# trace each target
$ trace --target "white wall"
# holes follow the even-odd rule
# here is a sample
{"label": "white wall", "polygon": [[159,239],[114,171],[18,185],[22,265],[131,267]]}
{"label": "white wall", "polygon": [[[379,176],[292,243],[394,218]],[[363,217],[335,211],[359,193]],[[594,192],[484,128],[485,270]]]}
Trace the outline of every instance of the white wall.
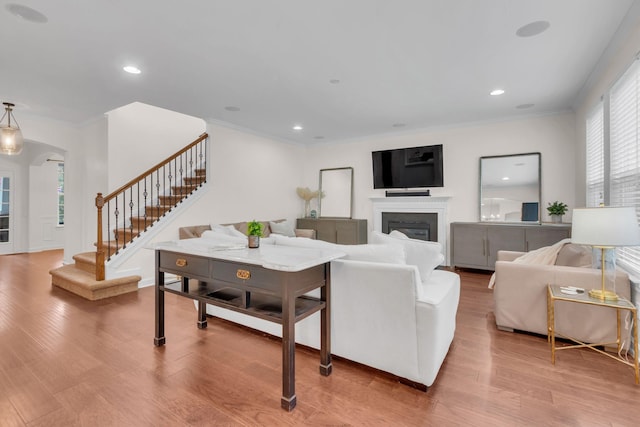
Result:
{"label": "white wall", "polygon": [[[161,232],[154,236],[152,242],[158,242],[178,239],[178,228],[182,226],[216,223],[227,223],[251,220],[270,220],[284,218],[294,221],[302,211],[302,203],[296,193],[296,187],[300,186],[303,178],[304,147],[272,140],[214,124],[207,124],[207,132],[210,136],[207,163],[210,167],[207,188],[199,194],[197,199],[188,204],[186,209],[178,210]],[[120,269],[124,271],[140,269],[144,286],[153,283],[154,271],[154,259],[152,250],[143,250],[122,264]]]}
{"label": "white wall", "polygon": [[486,156],[537,152],[541,152],[543,221],[549,220],[544,209],[549,201],[562,200],[572,208],[575,204],[575,126],[573,113],[561,114],[452,128],[427,130],[410,134],[379,136],[338,144],[320,144],[308,148],[304,164],[304,185],[313,188],[318,188],[318,170],[325,168],[354,166],[354,208],[353,217],[367,219],[372,230],[372,206],[369,197],[384,197],[384,190],[373,190],[371,152],[376,150],[438,144],[443,144],[444,170],[444,187],[431,189],[432,196],[450,196],[449,221],[477,221],[479,214],[479,157]]}
{"label": "white wall", "polygon": [[108,187],[102,190],[105,195],[121,186],[181,149],[199,137],[206,129],[205,123],[202,119],[141,103],[135,102],[107,113],[108,121],[108,146],[107,151],[108,177]]}
{"label": "white wall", "polygon": [[[70,159],[65,156],[65,192],[66,190],[65,203],[69,213],[66,219],[71,221],[70,226],[80,228],[83,221],[73,214],[82,196],[83,181],[81,174],[81,166],[84,161],[82,153],[81,132],[76,128],[65,123],[36,116],[31,116],[25,111],[16,111],[27,146],[21,155],[10,158],[2,155],[0,161],[0,170],[5,162],[10,162],[15,173],[15,198],[14,202],[15,216],[14,228],[16,237],[14,251],[19,252],[51,247],[60,247],[60,241],[54,244],[48,240],[44,241],[38,238],[38,229],[43,228],[43,220],[39,211],[35,208],[30,208],[30,192],[32,187],[30,183],[30,166],[34,160],[47,153],[66,154],[71,152],[75,153]],[[79,233],[66,233],[70,223],[65,225],[64,240],[65,254],[79,252],[81,237]],[[39,179],[36,172],[35,179]]]}

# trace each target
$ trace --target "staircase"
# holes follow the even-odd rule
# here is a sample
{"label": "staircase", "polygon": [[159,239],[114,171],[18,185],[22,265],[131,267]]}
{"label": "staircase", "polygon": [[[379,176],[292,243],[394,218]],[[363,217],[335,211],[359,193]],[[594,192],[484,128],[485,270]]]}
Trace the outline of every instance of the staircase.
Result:
{"label": "staircase", "polygon": [[[124,251],[131,242],[157,223],[159,219],[168,214],[198,188],[206,182],[206,167],[184,170],[194,164],[194,158],[198,159],[205,166],[207,134],[206,133],[180,151],[104,198],[100,192],[95,200],[98,211],[98,238],[95,244],[97,251],[73,255],[74,263],[50,271],[52,278],[52,285],[62,288],[89,300],[98,300],[130,292],[136,291],[141,277],[136,275],[105,280],[105,263],[115,255]],[[106,209],[107,225],[116,224],[107,234],[106,241],[102,237],[103,222],[102,217],[103,205]],[[119,218],[123,217],[128,210],[130,214],[128,224],[120,224]],[[165,188],[159,183],[169,181]],[[171,185],[178,182],[180,176],[180,185]]]}

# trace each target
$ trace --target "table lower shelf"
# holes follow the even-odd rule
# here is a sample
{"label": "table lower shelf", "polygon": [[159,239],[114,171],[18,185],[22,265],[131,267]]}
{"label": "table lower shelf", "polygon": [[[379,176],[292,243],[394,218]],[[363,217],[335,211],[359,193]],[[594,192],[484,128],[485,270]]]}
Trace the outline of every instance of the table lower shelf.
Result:
{"label": "table lower shelf", "polygon": [[[172,282],[160,287],[163,291],[187,297],[213,305],[247,314],[280,324],[282,324],[282,299],[271,295],[228,287],[214,287],[200,282],[196,285],[190,285],[188,291],[184,292],[182,282]],[[295,322],[301,320],[326,307],[325,301],[307,295],[303,295],[296,298],[295,303]]]}

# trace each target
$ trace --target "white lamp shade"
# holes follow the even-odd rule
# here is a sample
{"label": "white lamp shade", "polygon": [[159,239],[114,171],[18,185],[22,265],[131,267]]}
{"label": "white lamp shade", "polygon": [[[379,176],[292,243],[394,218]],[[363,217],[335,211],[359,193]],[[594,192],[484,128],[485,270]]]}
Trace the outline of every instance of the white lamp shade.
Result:
{"label": "white lamp shade", "polygon": [[572,242],[576,244],[605,247],[626,246],[636,246],[640,245],[640,228],[638,224],[635,207],[598,207],[596,208],[579,208],[573,210],[572,221]]}

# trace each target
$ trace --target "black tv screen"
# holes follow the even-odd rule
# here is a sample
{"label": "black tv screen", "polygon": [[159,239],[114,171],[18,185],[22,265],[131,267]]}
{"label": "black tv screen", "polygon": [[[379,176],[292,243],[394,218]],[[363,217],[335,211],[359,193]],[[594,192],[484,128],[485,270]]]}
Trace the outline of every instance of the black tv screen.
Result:
{"label": "black tv screen", "polygon": [[442,145],[427,146],[378,151],[372,151],[374,189],[386,189],[432,187],[443,187],[443,164]]}

